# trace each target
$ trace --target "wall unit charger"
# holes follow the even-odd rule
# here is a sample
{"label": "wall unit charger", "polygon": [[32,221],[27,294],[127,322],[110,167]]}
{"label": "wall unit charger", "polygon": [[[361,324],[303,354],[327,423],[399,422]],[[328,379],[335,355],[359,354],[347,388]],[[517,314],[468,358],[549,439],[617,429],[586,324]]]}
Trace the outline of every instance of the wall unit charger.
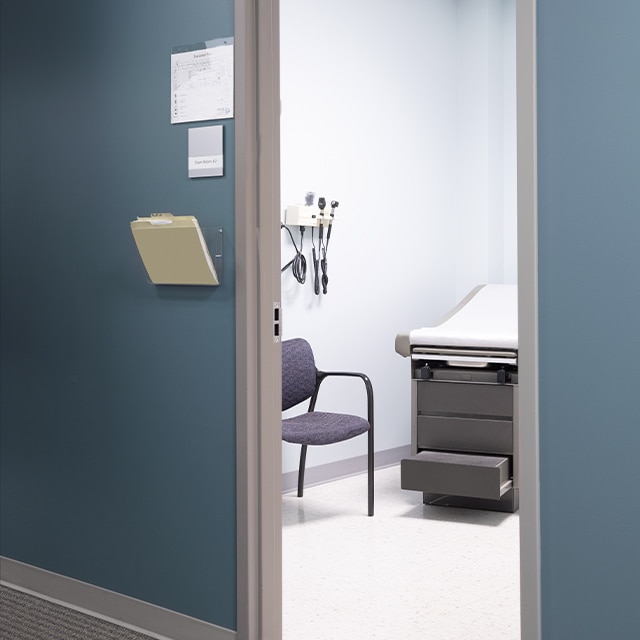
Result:
{"label": "wall unit charger", "polygon": [[319,227],[322,223],[326,228],[333,219],[329,212],[325,208],[324,215],[321,215],[321,211],[317,205],[288,205],[285,211],[285,224],[291,226]]}

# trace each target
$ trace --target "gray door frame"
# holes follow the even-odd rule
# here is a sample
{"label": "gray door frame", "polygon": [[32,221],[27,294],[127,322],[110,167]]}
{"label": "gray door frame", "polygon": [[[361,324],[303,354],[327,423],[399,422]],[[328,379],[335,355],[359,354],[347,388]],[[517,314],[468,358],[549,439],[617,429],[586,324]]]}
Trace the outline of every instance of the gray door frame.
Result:
{"label": "gray door frame", "polygon": [[517,179],[518,225],[519,363],[520,479],[520,579],[521,601],[521,640],[541,640],[540,585],[540,531],[539,474],[538,331],[538,286],[537,145],[536,0],[516,0],[516,75],[517,97]]}
{"label": "gray door frame", "polygon": [[281,359],[279,338],[274,335],[279,322],[280,280],[280,230],[280,156],[279,19],[278,0],[235,0],[234,13],[236,156],[236,306],[237,516],[237,637],[241,640],[278,640],[282,637],[281,472]]}
{"label": "gray door frame", "polygon": [[[282,542],[281,522],[280,343],[274,336],[274,325],[279,319],[280,284],[280,173],[279,0],[235,0],[236,154],[236,306],[237,381],[238,640],[281,640],[282,634]],[[538,431],[537,178],[536,131],[536,0],[517,0],[516,32],[518,200],[519,362],[521,490],[520,494],[521,620],[522,640],[540,640],[540,557]]]}

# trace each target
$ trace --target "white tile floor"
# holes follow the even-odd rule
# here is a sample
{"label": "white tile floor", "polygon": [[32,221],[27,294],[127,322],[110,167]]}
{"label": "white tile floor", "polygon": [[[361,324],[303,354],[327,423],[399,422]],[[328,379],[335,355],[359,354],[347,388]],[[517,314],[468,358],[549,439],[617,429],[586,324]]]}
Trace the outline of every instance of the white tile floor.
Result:
{"label": "white tile floor", "polygon": [[519,589],[519,515],[474,510],[423,506],[421,493],[400,490],[399,466],[376,471],[376,512],[373,518],[366,517],[366,474],[307,489],[302,500],[294,494],[283,495],[283,640],[520,640]]}

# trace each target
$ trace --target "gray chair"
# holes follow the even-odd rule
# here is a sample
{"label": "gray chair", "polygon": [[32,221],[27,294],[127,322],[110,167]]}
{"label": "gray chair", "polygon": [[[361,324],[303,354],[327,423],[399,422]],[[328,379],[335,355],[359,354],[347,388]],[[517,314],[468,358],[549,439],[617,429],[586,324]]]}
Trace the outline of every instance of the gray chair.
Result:
{"label": "gray chair", "polygon": [[[316,368],[313,352],[308,342],[300,337],[282,342],[282,411],[287,410],[309,399],[308,412],[282,420],[282,437],[284,441],[301,445],[300,461],[298,479],[298,496],[303,497],[304,477],[307,445],[325,445],[347,440],[368,432],[368,515],[372,517],[374,510],[374,486],[373,390],[370,380],[365,374],[357,372],[320,371]],[[315,411],[315,407],[321,383],[327,378],[336,376],[360,378],[364,382],[367,401],[367,419],[356,415]]]}

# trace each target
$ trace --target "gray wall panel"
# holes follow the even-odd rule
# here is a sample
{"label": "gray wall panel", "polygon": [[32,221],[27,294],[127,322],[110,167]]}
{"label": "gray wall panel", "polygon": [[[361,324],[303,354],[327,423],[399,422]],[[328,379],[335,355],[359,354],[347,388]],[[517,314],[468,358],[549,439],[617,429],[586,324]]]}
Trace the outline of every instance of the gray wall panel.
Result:
{"label": "gray wall panel", "polygon": [[640,556],[637,549],[640,520],[636,488],[640,485],[637,364],[640,358],[640,300],[638,281],[640,270],[640,84],[638,80],[640,5],[634,0],[615,0],[609,3],[538,0],[538,66],[540,427],[542,637],[546,640],[577,638],[583,640],[635,638],[640,627],[640,610],[637,605]]}
{"label": "gray wall panel", "polygon": [[[2,526],[0,538],[2,555],[229,628],[236,625],[235,506],[234,125],[225,119],[225,177],[196,180],[187,179],[187,127],[211,123],[170,125],[170,47],[233,34],[233,1],[110,0],[106,2],[2,0],[1,314]],[[220,288],[156,287],[148,283],[128,227],[131,219],[158,211],[197,215],[212,249],[217,226],[225,228],[225,269]]]}

